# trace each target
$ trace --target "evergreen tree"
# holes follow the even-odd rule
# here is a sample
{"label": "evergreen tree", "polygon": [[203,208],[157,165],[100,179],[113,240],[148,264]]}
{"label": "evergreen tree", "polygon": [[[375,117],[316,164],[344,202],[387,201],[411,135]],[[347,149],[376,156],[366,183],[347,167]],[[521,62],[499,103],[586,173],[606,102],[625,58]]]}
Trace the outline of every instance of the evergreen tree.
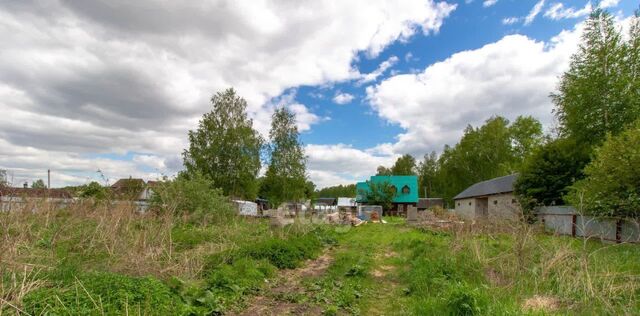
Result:
{"label": "evergreen tree", "polygon": [[306,166],[306,159],[302,145],[298,139],[299,133],[296,125],[295,114],[290,111],[285,107],[281,107],[275,111],[272,117],[272,123],[270,133],[270,162],[263,183],[266,188],[265,193],[271,204],[276,207],[283,202],[290,201],[298,201],[305,197],[305,192],[310,191],[307,189]]}
{"label": "evergreen tree", "polygon": [[254,199],[258,189],[256,178],[261,165],[260,155],[264,141],[257,131],[253,129],[253,121],[247,117],[246,109],[247,105],[246,101],[236,94],[235,90],[231,88],[217,93],[211,99],[213,109],[201,119],[197,130],[189,132],[190,147],[183,152],[184,164],[188,174],[198,173],[213,181],[215,186],[222,189],[225,195],[250,199]]}

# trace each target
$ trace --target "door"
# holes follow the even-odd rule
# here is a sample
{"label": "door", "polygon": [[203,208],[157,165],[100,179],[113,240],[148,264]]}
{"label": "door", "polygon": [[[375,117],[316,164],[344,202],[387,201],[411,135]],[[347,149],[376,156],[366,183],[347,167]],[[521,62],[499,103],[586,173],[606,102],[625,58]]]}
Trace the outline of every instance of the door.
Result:
{"label": "door", "polygon": [[488,218],[488,198],[486,197],[484,198],[476,198],[475,201],[475,208],[476,218]]}

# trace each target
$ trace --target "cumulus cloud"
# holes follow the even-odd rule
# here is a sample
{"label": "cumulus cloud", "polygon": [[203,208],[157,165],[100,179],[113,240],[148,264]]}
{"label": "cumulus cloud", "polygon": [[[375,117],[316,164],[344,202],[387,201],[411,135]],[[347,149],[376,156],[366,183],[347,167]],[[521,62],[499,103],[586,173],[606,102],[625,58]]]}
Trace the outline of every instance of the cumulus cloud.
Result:
{"label": "cumulus cloud", "polygon": [[455,145],[467,124],[480,125],[492,115],[503,115],[512,120],[519,115],[531,115],[540,119],[547,128],[553,122],[551,101],[548,96],[554,89],[559,75],[567,68],[570,57],[577,47],[580,31],[576,29],[570,31],[564,31],[546,43],[534,40],[522,35],[510,35],[478,49],[457,53],[445,60],[431,65],[418,74],[405,74],[387,78],[380,83],[367,89],[367,98],[372,108],[381,117],[407,130],[399,135],[396,143],[382,144],[373,149],[376,153],[390,154],[411,153],[417,155],[433,150],[439,150],[442,144]]}
{"label": "cumulus cloud", "polygon": [[351,94],[347,93],[337,93],[334,97],[333,99],[334,103],[342,105],[350,103],[355,97]]}
{"label": "cumulus cloud", "polygon": [[483,3],[483,7],[490,7],[494,5],[499,1],[497,0],[484,0]]}
{"label": "cumulus cloud", "polygon": [[[233,86],[249,103],[248,111],[260,132],[268,131],[273,106],[270,100],[293,87],[359,79],[361,74],[351,65],[360,51],[373,58],[393,42],[406,40],[417,33],[428,34],[437,33],[444,20],[457,6],[441,1],[345,1],[329,4],[325,1],[309,1],[304,4],[289,2],[190,1],[184,2],[140,0],[133,4],[125,0],[93,1],[26,1],[3,1],[0,5],[0,37],[4,43],[0,55],[0,140],[3,144],[0,167],[20,171],[23,177],[35,176],[54,166],[67,176],[62,184],[78,183],[84,176],[100,168],[113,175],[147,176],[143,165],[174,167],[178,152],[186,146],[186,133],[210,107],[208,100],[211,94]],[[322,119],[297,102],[290,102],[289,106],[298,116],[300,130],[307,130]],[[106,158],[91,158],[90,154],[127,153],[139,153],[138,161],[123,161]]]}
{"label": "cumulus cloud", "polygon": [[541,12],[543,7],[544,7],[545,1],[546,0],[540,0],[540,1],[536,3],[529,13],[525,18],[524,26],[525,25],[529,25],[533,22],[537,15]]}
{"label": "cumulus cloud", "polygon": [[593,9],[591,2],[588,2],[583,9],[565,8],[563,3],[556,3],[551,6],[544,14],[544,16],[553,20],[556,20],[572,18],[578,18],[589,14]]}
{"label": "cumulus cloud", "polygon": [[601,0],[599,6],[602,8],[616,7],[620,1],[621,0]]}
{"label": "cumulus cloud", "polygon": [[309,175],[318,187],[323,187],[340,184],[347,184],[365,180],[376,172],[376,168],[381,165],[387,166],[391,166],[399,155],[391,154],[377,154],[370,151],[362,150],[354,148],[348,145],[340,144],[334,145],[306,145],[305,150],[308,160]]}

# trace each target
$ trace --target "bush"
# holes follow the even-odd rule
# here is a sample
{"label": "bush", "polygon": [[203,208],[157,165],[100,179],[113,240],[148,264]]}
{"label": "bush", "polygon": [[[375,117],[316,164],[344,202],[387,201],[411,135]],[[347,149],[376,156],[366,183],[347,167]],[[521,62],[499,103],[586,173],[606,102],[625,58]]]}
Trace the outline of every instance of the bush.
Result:
{"label": "bush", "polygon": [[447,307],[449,311],[448,315],[453,315],[468,316],[481,314],[487,303],[486,297],[482,295],[481,291],[477,288],[473,288],[465,283],[457,283],[456,285],[450,288],[449,294],[447,300]]}
{"label": "bush", "polygon": [[563,196],[568,193],[569,187],[576,181],[584,178],[583,169],[589,160],[589,149],[579,145],[571,139],[558,139],[549,142],[535,152],[526,160],[514,186],[515,191],[521,205],[526,213],[530,213],[535,207],[543,205],[560,205],[564,204]]}
{"label": "bush", "polygon": [[159,280],[149,277],[137,278],[108,273],[90,273],[81,276],[73,285],[62,288],[41,288],[28,293],[23,300],[24,308],[26,312],[33,315],[50,314],[56,315],[83,314],[97,314],[120,315],[130,312],[158,315],[169,315],[180,314],[186,308],[181,299],[177,296],[164,284]]}
{"label": "bush", "polygon": [[153,193],[151,200],[152,208],[158,211],[171,213],[177,215],[191,215],[194,220],[209,220],[216,222],[227,219],[235,214],[235,209],[228,199],[223,195],[221,190],[214,188],[213,182],[199,174],[189,174],[181,173],[173,180],[160,182],[157,186],[153,188]]}
{"label": "bush", "polygon": [[595,158],[585,169],[587,178],[576,183],[572,188],[571,193],[567,196],[567,200],[576,207],[580,207],[589,214],[597,216],[608,216],[636,218],[640,216],[640,121],[635,126],[616,136],[609,136],[602,146],[596,152]]}

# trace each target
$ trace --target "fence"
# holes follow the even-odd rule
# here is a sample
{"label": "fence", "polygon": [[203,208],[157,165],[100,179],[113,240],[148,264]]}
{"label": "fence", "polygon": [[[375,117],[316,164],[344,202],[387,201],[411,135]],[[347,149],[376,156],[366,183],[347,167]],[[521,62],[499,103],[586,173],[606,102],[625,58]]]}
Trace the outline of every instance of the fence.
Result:
{"label": "fence", "polygon": [[613,218],[605,218],[595,217],[579,214],[572,206],[551,206],[539,208],[536,213],[537,217],[543,224],[546,230],[561,235],[569,235],[575,237],[580,237],[597,238],[606,241],[619,242],[640,243],[640,222],[637,220]]}

